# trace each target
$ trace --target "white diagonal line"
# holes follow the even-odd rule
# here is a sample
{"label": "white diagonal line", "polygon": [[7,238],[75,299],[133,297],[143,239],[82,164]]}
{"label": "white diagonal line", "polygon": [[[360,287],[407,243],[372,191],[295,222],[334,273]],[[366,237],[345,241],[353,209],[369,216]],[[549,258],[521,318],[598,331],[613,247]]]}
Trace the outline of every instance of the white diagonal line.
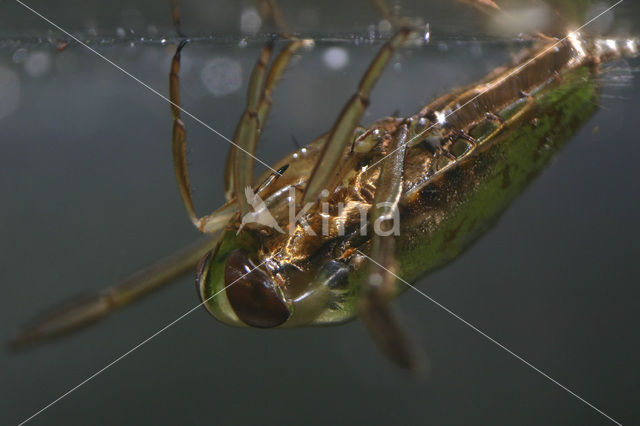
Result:
{"label": "white diagonal line", "polygon": [[265,260],[237,279],[186,312],[157,331],[105,366],[91,375],[81,382],[67,391],[57,398],[21,422],[20,422],[18,426],[22,426],[76,390],[102,373],[106,370],[132,353],[151,340],[171,327],[184,318],[192,313],[222,292],[267,262],[267,260]]}
{"label": "white diagonal line", "polygon": [[231,144],[277,174],[279,172],[264,162],[206,123],[191,113],[172,101],[164,95],[126,70],[109,59],[91,47],[41,14],[20,0],[14,0],[18,3],[51,25],[72,39],[98,56],[129,77],[185,114]]}
{"label": "white diagonal line", "polygon": [[[567,40],[571,33],[568,34],[568,35],[559,40],[519,66],[515,68],[501,79],[500,81],[504,81],[506,79],[519,72],[528,65],[560,44]],[[373,167],[391,155],[402,147],[421,137],[438,124],[437,121],[419,133],[372,164],[369,168]],[[443,116],[446,119],[477,99],[491,89],[490,87],[485,89],[469,100]],[[610,11],[625,0],[620,0],[593,18],[588,21],[572,33],[576,33],[592,23],[599,18]]]}
{"label": "white diagonal line", "polygon": [[541,370],[526,360],[521,356],[511,350],[486,333],[463,318],[433,298],[422,291],[376,261],[369,256],[357,249],[360,254],[368,259],[375,264],[391,274],[399,280],[446,312],[490,341],[541,375],[567,392],[600,414],[617,425],[622,426],[622,424],[582,397]]}

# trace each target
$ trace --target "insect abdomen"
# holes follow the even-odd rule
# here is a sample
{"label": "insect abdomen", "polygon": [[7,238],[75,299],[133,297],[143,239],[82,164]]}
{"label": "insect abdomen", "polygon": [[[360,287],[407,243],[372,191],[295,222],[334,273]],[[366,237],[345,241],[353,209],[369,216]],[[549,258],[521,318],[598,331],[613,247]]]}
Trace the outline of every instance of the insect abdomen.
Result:
{"label": "insect abdomen", "polygon": [[524,106],[517,119],[507,123],[502,130],[480,145],[468,156],[427,184],[410,193],[401,207],[402,228],[399,236],[397,257],[401,265],[402,276],[410,280],[445,264],[457,256],[495,223],[500,214],[541,170],[573,134],[595,112],[599,89],[589,67],[585,65],[569,72],[556,82],[535,95],[530,103]]}

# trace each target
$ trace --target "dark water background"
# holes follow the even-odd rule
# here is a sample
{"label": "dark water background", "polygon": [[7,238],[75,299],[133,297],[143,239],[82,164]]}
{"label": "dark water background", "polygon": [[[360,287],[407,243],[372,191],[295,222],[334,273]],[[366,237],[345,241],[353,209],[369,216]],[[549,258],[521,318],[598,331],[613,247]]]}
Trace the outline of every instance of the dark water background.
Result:
{"label": "dark water background", "polygon": [[[397,304],[432,361],[431,375],[419,382],[400,375],[378,352],[358,322],[332,328],[277,330],[236,329],[219,324],[201,308],[34,419],[32,424],[387,424],[596,425],[612,423],[419,295],[407,291]],[[186,218],[174,180],[170,152],[170,119],[168,104],[77,43],[58,53],[49,41],[65,38],[16,2],[0,2],[0,200],[0,338],[4,340],[26,319],[72,294],[104,286],[192,241],[197,235]],[[421,289],[625,425],[640,424],[640,366],[638,259],[640,252],[638,115],[640,88],[637,79],[638,60],[616,62],[604,76],[601,106],[557,158],[504,215],[496,227],[452,265],[417,282]],[[0,424],[17,424],[198,303],[191,276],[75,336],[22,353],[0,352]],[[483,15],[433,2],[410,5],[433,25],[429,46],[399,51],[374,92],[365,124],[395,111],[409,115],[441,93],[481,77],[523,46],[521,42],[469,37],[483,34]],[[381,43],[343,40],[320,41],[291,67],[276,92],[274,108],[257,155],[270,164],[293,148],[292,137],[305,144],[330,126]],[[262,43],[239,41],[238,18],[251,2],[186,2],[183,17],[188,34],[218,34],[217,38],[190,44],[183,54],[182,99],[184,108],[229,137],[243,109],[247,78]],[[173,34],[164,2],[32,2],[28,3],[61,26],[92,41],[94,48],[162,93],[167,94],[168,66],[175,45],[157,41]],[[198,211],[205,214],[223,202],[222,171],[228,144],[191,119],[186,119],[192,175]],[[351,34],[366,38],[369,24],[380,20],[365,2],[296,2],[281,2],[294,23],[307,21],[311,33]],[[612,33],[638,31],[639,5],[625,1],[604,30]],[[342,69],[328,69],[328,52],[349,57]],[[241,69],[241,81],[233,71],[221,80],[220,72]]]}

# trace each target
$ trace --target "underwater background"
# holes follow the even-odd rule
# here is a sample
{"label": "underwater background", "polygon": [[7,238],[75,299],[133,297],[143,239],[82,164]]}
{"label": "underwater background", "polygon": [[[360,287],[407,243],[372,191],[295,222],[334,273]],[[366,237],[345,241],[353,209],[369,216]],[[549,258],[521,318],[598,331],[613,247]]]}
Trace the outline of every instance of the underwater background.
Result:
{"label": "underwater background", "polygon": [[[166,102],[82,46],[68,38],[15,1],[5,0],[0,6],[0,338],[6,341],[21,324],[37,313],[77,293],[99,289],[193,241],[198,234],[187,219],[175,182],[170,150],[171,120]],[[425,380],[409,380],[380,354],[359,322],[328,328],[262,330],[231,328],[215,321],[202,307],[33,419],[30,424],[298,424],[569,425],[604,425],[608,420],[418,294],[408,290],[395,302],[432,366]],[[627,59],[603,66],[600,108],[528,189],[515,201],[492,230],[451,265],[417,281],[419,288],[626,426],[640,423],[640,289],[638,275],[640,225],[638,115],[640,108],[639,59]],[[315,48],[296,57],[275,92],[273,109],[258,148],[257,156],[270,165],[295,147],[293,139],[304,145],[329,128],[387,35],[379,17],[367,1],[279,2],[294,31],[316,38]],[[25,351],[0,350],[0,424],[19,423],[199,303],[194,287],[194,273],[107,319],[66,338]],[[399,11],[431,23],[429,44],[397,51],[374,92],[363,125],[390,114],[411,115],[434,98],[461,85],[472,83],[530,44],[523,36],[494,34],[484,13],[452,2],[403,2]],[[183,50],[181,106],[230,138],[244,108],[247,79],[268,31],[252,1],[183,1],[182,30],[196,39]],[[139,1],[27,1],[30,6],[166,96],[169,66],[176,42],[167,2]],[[204,215],[223,203],[223,168],[229,144],[190,118],[185,118],[196,209]],[[640,5],[627,0],[587,28],[597,35],[640,35]],[[583,7],[587,18],[611,4],[594,2]]]}

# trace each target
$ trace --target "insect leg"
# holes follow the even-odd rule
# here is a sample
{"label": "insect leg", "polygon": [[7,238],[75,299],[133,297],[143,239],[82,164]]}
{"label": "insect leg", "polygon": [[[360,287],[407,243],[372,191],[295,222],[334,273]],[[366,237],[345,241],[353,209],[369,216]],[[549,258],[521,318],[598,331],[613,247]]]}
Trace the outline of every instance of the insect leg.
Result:
{"label": "insect leg", "polygon": [[180,43],[172,60],[170,75],[170,90],[171,110],[173,122],[172,139],[172,150],[174,169],[179,188],[183,202],[187,211],[188,217],[197,228],[202,231],[206,225],[208,232],[214,232],[222,227],[237,210],[237,205],[229,203],[211,214],[202,219],[197,217],[193,203],[186,157],[186,132],[184,124],[180,117],[179,74],[180,64],[180,57],[181,51],[186,44],[186,40]]}
{"label": "insect leg", "polygon": [[262,131],[272,103],[272,94],[282,76],[294,53],[299,49],[303,47],[311,47],[315,43],[310,39],[292,39],[279,54],[274,61],[267,77],[264,92],[257,109],[259,126],[259,130]]}
{"label": "insect leg", "polygon": [[370,65],[362,79],[356,92],[347,103],[330,131],[328,139],[311,174],[302,200],[303,204],[316,201],[324,189],[331,190],[336,187],[339,182],[338,166],[351,142],[354,131],[360,120],[369,102],[369,97],[372,89],[389,60],[394,50],[409,38],[413,31],[409,29],[403,29],[394,35],[392,39],[384,45]]}
{"label": "insect leg", "polygon": [[277,0],[259,0],[259,7],[261,15],[267,20],[270,19],[273,23],[278,32],[283,33],[290,33],[290,30],[284,18],[281,10],[276,1]]}
{"label": "insect leg", "polygon": [[408,132],[406,124],[400,127],[390,150],[392,154],[383,162],[374,200],[374,205],[371,219],[374,226],[370,255],[373,260],[370,264],[359,307],[359,316],[380,348],[388,357],[402,368],[418,373],[424,365],[422,354],[416,350],[404,327],[394,312],[390,302],[397,293],[397,282],[394,272],[396,263],[394,258],[395,238],[391,233],[387,234],[389,223],[393,221],[392,214],[397,207],[402,191],[402,181],[404,165],[405,147]]}
{"label": "insect leg", "polygon": [[181,37],[185,37],[181,29],[181,20],[179,6],[179,0],[171,0],[171,12],[173,24],[177,34]]}
{"label": "insect leg", "polygon": [[274,61],[267,75],[267,65],[272,49],[272,44],[267,45],[261,52],[260,57],[254,68],[249,85],[247,107],[236,129],[234,141],[247,152],[243,152],[239,148],[233,147],[229,152],[226,165],[225,176],[225,195],[228,200],[239,194],[238,198],[242,214],[248,212],[248,205],[243,195],[244,187],[251,186],[253,179],[253,158],[246,153],[254,154],[259,136],[264,126],[272,101],[270,96],[277,85],[294,53],[301,47],[311,45],[313,41],[294,39],[281,51]]}
{"label": "insect leg", "polygon": [[[183,202],[187,211],[188,217],[197,228],[202,231],[206,225],[208,232],[214,232],[222,228],[225,224],[237,210],[237,206],[229,203],[208,216],[204,218],[198,218],[195,212],[190,185],[186,156],[186,130],[180,116],[179,76],[181,51],[188,41],[183,40],[179,45],[172,59],[170,73],[170,96],[173,125],[172,134],[172,153],[176,177]],[[179,36],[184,37],[181,28],[179,0],[171,0],[171,13],[174,26]]]}
{"label": "insect leg", "polygon": [[193,204],[186,158],[186,132],[184,124],[180,117],[179,76],[181,52],[187,41],[182,41],[179,45],[172,60],[170,72],[170,90],[171,110],[173,122],[172,137],[172,150],[175,173],[181,195],[190,220],[193,222],[196,227],[199,227],[199,219],[197,218]]}
{"label": "insect leg", "polygon": [[273,43],[269,42],[261,51],[257,62],[252,72],[249,84],[246,108],[238,124],[233,138],[237,146],[231,147],[227,162],[225,177],[226,198],[236,196],[242,215],[250,211],[248,202],[243,195],[244,188],[252,185],[254,160],[252,156],[255,152],[259,134],[259,126],[257,114],[257,110],[262,94],[267,71],[267,66],[273,50]]}
{"label": "insect leg", "polygon": [[193,244],[133,274],[114,285],[97,292],[78,296],[55,308],[38,316],[25,325],[10,341],[10,345],[15,348],[52,339],[60,336],[92,323],[106,316],[115,310],[124,306],[156,290],[185,273],[192,270],[202,257],[216,245],[218,237],[206,236]]}

